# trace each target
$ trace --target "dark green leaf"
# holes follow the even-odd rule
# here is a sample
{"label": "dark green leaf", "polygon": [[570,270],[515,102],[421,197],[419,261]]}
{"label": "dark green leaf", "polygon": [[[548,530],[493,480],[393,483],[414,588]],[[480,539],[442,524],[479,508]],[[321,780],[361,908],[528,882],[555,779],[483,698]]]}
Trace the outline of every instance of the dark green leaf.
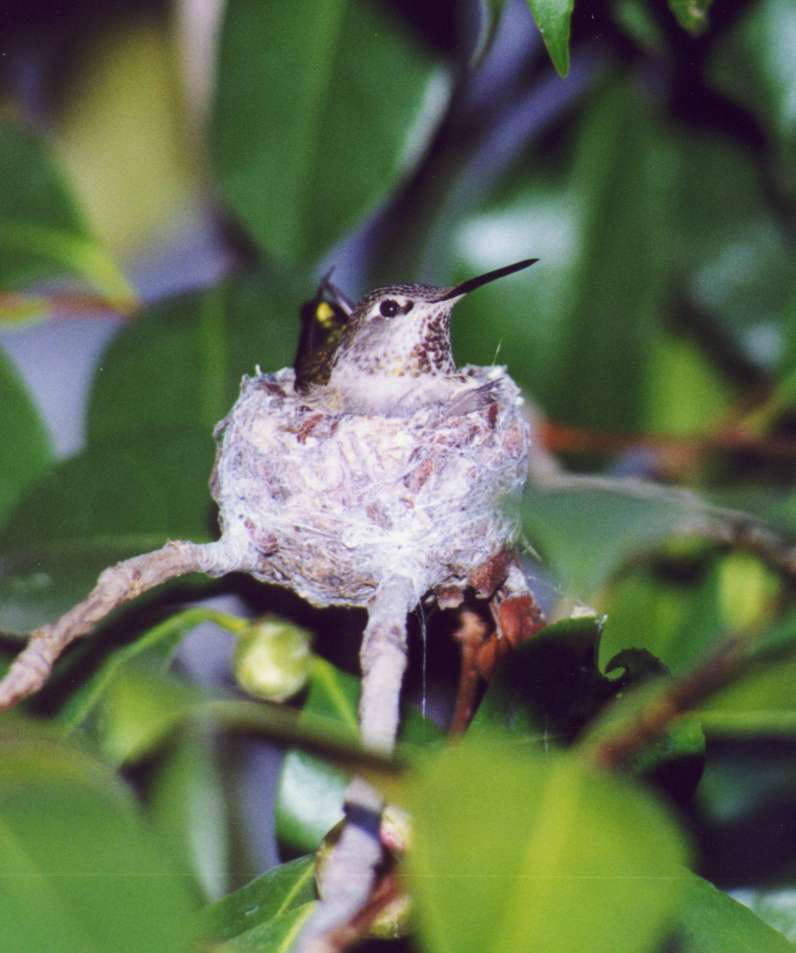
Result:
{"label": "dark green leaf", "polygon": [[296,907],[301,906],[315,899],[314,878],[314,857],[304,856],[276,867],[203,910],[199,920],[199,932],[207,938],[220,939],[229,939],[270,921]]}
{"label": "dark green leaf", "polygon": [[88,593],[100,571],[117,560],[158,548],[169,539],[209,540],[213,516],[206,482],[214,459],[211,434],[187,432],[169,437],[154,435],[112,446],[92,448],[58,466],[42,480],[15,511],[0,538],[0,629],[24,631],[52,619]]}
{"label": "dark green leaf", "polygon": [[0,526],[4,521],[14,506],[35,481],[46,472],[52,461],[52,446],[44,425],[32,401],[12,365],[0,350],[0,405],[3,417],[2,432],[0,436]]}
{"label": "dark green leaf", "polygon": [[416,839],[407,861],[423,947],[429,953],[515,953],[519,950],[553,950],[557,953],[647,953],[660,938],[677,909],[683,878],[683,843],[675,824],[651,796],[630,784],[593,771],[574,759],[558,756],[517,758],[515,750],[503,748],[498,740],[465,743],[446,750],[415,779],[413,803]]}
{"label": "dark green leaf", "polygon": [[779,140],[791,149],[788,154],[792,162],[792,147],[796,139],[794,96],[796,89],[796,70],[792,53],[796,39],[796,9],[790,0],[763,0],[746,8],[744,15],[724,38],[715,55],[710,72],[717,86],[741,103],[755,111]]}
{"label": "dark green leaf", "polygon": [[242,374],[253,374],[258,363],[266,370],[276,370],[291,363],[297,339],[299,305],[307,293],[307,286],[299,278],[265,272],[236,277],[202,293],[191,294],[163,301],[126,326],[112,341],[101,362],[101,371],[95,378],[88,420],[89,441],[104,442],[133,434],[172,433],[190,429],[204,430],[209,440],[215,424],[227,414],[238,395]]}
{"label": "dark green leaf", "polygon": [[0,264],[0,288],[24,287],[39,278],[65,272],[85,278],[119,306],[126,308],[134,301],[134,293],[112,259],[90,235],[61,174],[42,142],[15,123],[6,119],[0,122]]}
{"label": "dark green leaf", "polygon": [[561,77],[566,77],[569,71],[569,53],[570,23],[575,0],[528,0],[537,26],[543,38],[545,46],[556,69]]}
{"label": "dark green leaf", "polygon": [[669,0],[669,7],[682,28],[695,36],[699,35],[705,31],[709,25],[708,13],[714,0]]}
{"label": "dark green leaf", "polygon": [[84,754],[23,731],[18,723],[0,736],[0,879],[0,948],[18,953],[41,953],[44,949],[67,953],[139,953],[146,949],[162,953],[188,953],[193,932],[191,904],[186,884],[168,863],[152,831],[145,827],[122,787]]}
{"label": "dark green leaf", "polygon": [[685,953],[792,953],[795,948],[784,936],[766,924],[751,911],[705,880],[693,874],[689,874],[685,884],[678,934],[679,945],[677,949]]}
{"label": "dark green leaf", "polygon": [[244,0],[233,0],[227,6],[222,32],[213,139],[217,172],[226,201],[262,248],[284,260],[312,261],[344,234],[395,185],[407,163],[407,152],[417,150],[418,126],[430,73],[429,62],[396,21],[379,5],[346,0],[296,0],[288,5],[270,0],[254,4]]}
{"label": "dark green leaf", "polygon": [[[344,793],[350,774],[305,751],[293,750],[286,755],[281,772],[276,807],[276,830],[281,841],[295,850],[315,850],[328,832],[342,817]],[[317,657],[313,661],[313,668],[307,700],[298,723],[310,730],[315,726],[338,725],[344,735],[349,734],[352,740],[358,739],[358,716],[359,680]],[[433,724],[423,719],[416,710],[409,709],[402,720],[401,737],[403,741],[421,745],[436,741],[441,734]]]}
{"label": "dark green leaf", "polygon": [[525,738],[532,746],[546,749],[550,744],[566,744],[587,717],[595,712],[615,690],[613,683],[602,675],[597,666],[597,655],[602,625],[598,618],[567,619],[546,627],[503,660],[496,670],[470,727],[471,735],[499,728],[518,738]]}

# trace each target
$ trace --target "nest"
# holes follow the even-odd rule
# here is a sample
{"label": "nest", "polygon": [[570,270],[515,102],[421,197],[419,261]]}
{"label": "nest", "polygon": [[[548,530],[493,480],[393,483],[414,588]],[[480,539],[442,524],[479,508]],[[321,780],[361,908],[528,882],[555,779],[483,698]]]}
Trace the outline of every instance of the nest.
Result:
{"label": "nest", "polygon": [[217,455],[210,488],[219,508],[223,542],[236,552],[239,563],[261,581],[289,587],[315,606],[366,606],[386,579],[406,577],[418,600],[428,591],[461,590],[470,582],[472,571],[502,553],[517,533],[515,523],[502,506],[504,499],[521,491],[527,477],[529,433],[520,392],[503,368],[466,368],[461,373],[462,395],[478,393],[477,410],[456,413],[459,401],[430,404],[405,417],[340,413],[293,391],[294,373],[290,369],[243,378],[240,395],[230,414],[216,427]]}

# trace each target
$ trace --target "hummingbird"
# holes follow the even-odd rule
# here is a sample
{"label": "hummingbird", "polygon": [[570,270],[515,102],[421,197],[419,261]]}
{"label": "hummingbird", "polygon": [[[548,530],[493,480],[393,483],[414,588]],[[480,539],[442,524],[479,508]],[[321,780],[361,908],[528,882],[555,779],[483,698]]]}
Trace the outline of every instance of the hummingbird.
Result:
{"label": "hummingbird", "polygon": [[[458,370],[453,357],[450,333],[450,320],[455,305],[466,295],[485,284],[533,265],[538,259],[523,260],[469,279],[455,286],[440,287],[423,284],[398,284],[381,287],[365,295],[335,327],[333,338],[325,341],[317,358],[313,360],[311,374],[302,376],[301,389],[320,392],[332,405],[348,412],[403,417],[428,404],[461,398],[466,390],[468,377]],[[325,277],[319,289],[320,293],[338,293]],[[342,312],[347,309],[336,296],[335,302]],[[322,299],[315,309],[322,308]]]}

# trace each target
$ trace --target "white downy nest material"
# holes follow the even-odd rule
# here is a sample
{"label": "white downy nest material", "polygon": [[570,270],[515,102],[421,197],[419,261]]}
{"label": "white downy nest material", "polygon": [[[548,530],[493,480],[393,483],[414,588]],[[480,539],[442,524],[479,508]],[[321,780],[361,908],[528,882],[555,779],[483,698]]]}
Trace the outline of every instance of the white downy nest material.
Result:
{"label": "white downy nest material", "polygon": [[487,384],[488,400],[476,410],[455,415],[456,401],[434,404],[405,417],[338,413],[293,391],[293,370],[243,378],[239,399],[216,431],[218,451],[210,489],[219,506],[223,541],[235,553],[238,564],[260,580],[290,588],[314,605],[366,606],[382,582],[397,575],[411,579],[418,599],[426,592],[448,586],[464,587],[472,570],[503,550],[516,534],[516,525],[502,508],[506,498],[521,491],[527,477],[529,432],[520,391],[502,367],[468,368],[462,370],[462,393]]}

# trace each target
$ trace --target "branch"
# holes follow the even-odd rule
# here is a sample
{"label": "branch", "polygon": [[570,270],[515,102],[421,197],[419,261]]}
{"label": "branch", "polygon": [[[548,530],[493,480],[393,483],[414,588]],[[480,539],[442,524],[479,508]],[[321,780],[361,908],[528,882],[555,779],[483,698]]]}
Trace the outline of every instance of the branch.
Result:
{"label": "branch", "polygon": [[49,677],[58,658],[73,641],[89,632],[115,609],[167,580],[194,572],[220,574],[237,568],[227,547],[220,542],[203,545],[184,541],[171,541],[160,549],[122,561],[102,572],[89,596],[57,620],[34,631],[24,649],[16,658],[0,683],[0,711],[7,709],[41,689]]}
{"label": "branch", "polygon": [[[330,953],[339,947],[340,940],[370,903],[383,855],[379,832],[383,798],[373,787],[361,778],[354,778],[346,793],[346,819],[341,836],[325,867],[321,885],[322,900],[300,933],[294,953]],[[371,604],[360,655],[362,679],[359,713],[360,728],[363,745],[375,751],[391,753],[398,730],[400,690],[406,663],[406,617],[418,599],[410,580],[397,576],[382,587]]]}

